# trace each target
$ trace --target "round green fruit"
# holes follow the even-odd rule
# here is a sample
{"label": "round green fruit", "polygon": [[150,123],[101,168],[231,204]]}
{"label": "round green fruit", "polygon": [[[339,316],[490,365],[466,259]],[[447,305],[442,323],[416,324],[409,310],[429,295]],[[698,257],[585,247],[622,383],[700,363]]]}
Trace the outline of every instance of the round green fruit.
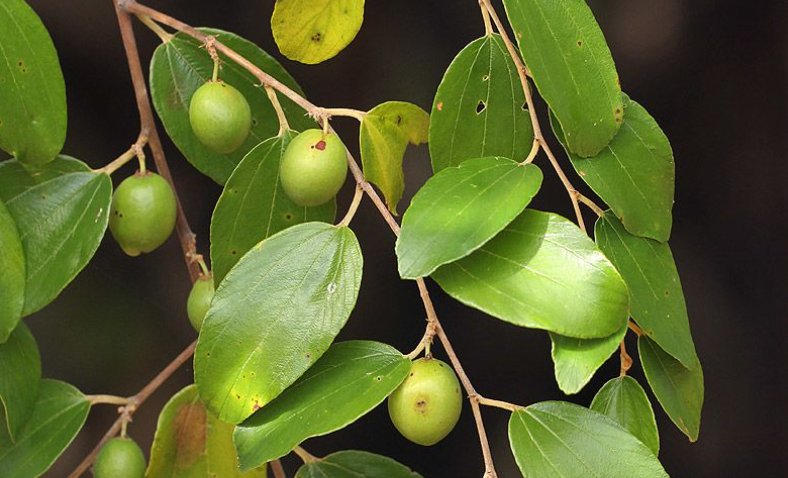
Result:
{"label": "round green fruit", "polygon": [[462,407],[462,396],[458,379],[451,367],[444,362],[433,358],[414,360],[409,376],[388,399],[388,411],[393,424],[404,437],[413,442],[425,446],[430,446],[436,444],[450,433],[459,419]]}
{"label": "round green fruit", "polygon": [[123,250],[130,256],[137,256],[141,253],[151,252],[167,240],[173,231],[176,219],[176,200],[172,189],[167,181],[157,174],[148,171],[144,173],[139,172],[123,181],[114,193],[110,214],[109,227],[112,234]]}
{"label": "round green fruit", "polygon": [[95,478],[143,478],[146,467],[146,461],[143,453],[139,446],[132,439],[119,437],[108,441],[102,448],[97,456],[93,470],[93,474]]}
{"label": "round green fruit", "polygon": [[333,133],[324,134],[322,130],[312,129],[301,133],[293,139],[287,147],[282,159],[280,173],[281,182],[286,195],[298,205],[307,207],[320,205],[332,199],[339,191],[346,179],[348,166],[345,147],[339,138]]}
{"label": "round green fruit", "polygon": [[193,286],[188,298],[187,305],[187,311],[190,322],[197,332],[199,332],[205,317],[207,313],[214,295],[214,290],[213,277],[210,275],[206,276],[200,276]]}
{"label": "round green fruit", "polygon": [[234,87],[221,81],[209,81],[196,90],[190,102],[189,113],[190,124],[195,135],[205,146],[219,153],[226,154],[235,151],[245,140],[249,134],[252,121],[251,109],[245,97]]}

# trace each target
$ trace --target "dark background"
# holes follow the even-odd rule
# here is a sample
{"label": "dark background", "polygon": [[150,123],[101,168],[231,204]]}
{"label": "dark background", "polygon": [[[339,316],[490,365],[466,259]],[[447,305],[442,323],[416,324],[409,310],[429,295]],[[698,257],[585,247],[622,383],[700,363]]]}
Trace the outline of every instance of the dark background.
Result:
{"label": "dark background", "polygon": [[[785,298],[788,287],[786,243],[786,174],[788,4],[782,1],[692,0],[589,0],[613,50],[624,89],[654,115],[672,142],[677,162],[677,194],[672,245],[681,272],[697,347],[706,373],[706,401],[699,443],[690,444],[658,408],[664,466],[675,477],[788,477]],[[50,307],[28,319],[42,349],[44,375],[69,381],[87,393],[134,394],[195,337],[184,312],[189,283],[176,239],[153,253],[131,260],[107,237],[92,262]],[[390,0],[368,2],[364,27],[355,42],[336,58],[316,67],[282,61],[318,105],[366,109],[391,98],[414,102],[427,109],[445,69],[461,47],[484,32],[475,0]],[[98,168],[125,150],[138,134],[138,117],[111,0],[29,0],[51,31],[65,71],[69,103],[69,133],[65,151]],[[431,283],[440,316],[468,372],[481,394],[524,404],[563,397],[554,381],[547,334],[506,325],[452,301]],[[367,200],[353,223],[365,254],[365,278],[357,308],[340,338],[377,339],[409,351],[422,335],[424,313],[414,284],[397,279],[392,235]],[[482,476],[483,467],[471,414],[468,405],[455,432],[434,448],[422,448],[402,439],[390,424],[382,406],[349,428],[306,443],[307,450],[319,455],[351,447],[387,454],[409,465],[429,478]],[[273,44],[269,24],[273,1],[149,0],[149,4],[192,24],[213,26],[236,31],[281,58]],[[200,250],[207,253],[209,217],[221,189],[195,171],[165,138],[165,146],[186,213],[199,237]],[[47,477],[64,477],[99,439],[115,416],[113,406],[98,406],[91,413],[87,426]],[[154,433],[157,414],[167,399],[191,379],[191,367],[175,375],[136,415],[129,433],[147,449]],[[499,473],[503,477],[518,476],[506,439],[507,414],[495,409],[483,410]],[[547,178],[534,206],[572,216],[566,195],[542,155],[537,161]],[[430,173],[426,147],[411,149],[406,159],[407,192],[400,211]],[[610,360],[583,393],[568,399],[586,405],[600,385],[617,373],[617,360]],[[146,64],[158,39],[138,24],[142,55]],[[355,145],[356,127],[352,120],[335,120],[347,143]],[[340,194],[340,212],[345,210],[351,193],[349,186]],[[298,461],[290,458],[284,462],[292,476]],[[128,167],[115,174],[115,184],[132,170]],[[636,363],[633,376],[643,376]]]}

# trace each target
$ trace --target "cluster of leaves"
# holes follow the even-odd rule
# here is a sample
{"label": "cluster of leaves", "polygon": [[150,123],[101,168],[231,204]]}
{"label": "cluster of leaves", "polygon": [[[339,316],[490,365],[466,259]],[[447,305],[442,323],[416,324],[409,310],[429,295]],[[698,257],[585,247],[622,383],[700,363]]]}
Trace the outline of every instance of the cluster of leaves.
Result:
{"label": "cluster of leaves", "polygon": [[[681,285],[669,244],[674,182],[673,151],[649,112],[622,92],[612,56],[589,7],[583,0],[503,0],[508,18],[535,86],[550,109],[552,126],[579,177],[611,208],[598,218],[592,238],[567,218],[527,207],[542,185],[542,170],[526,159],[534,144],[534,131],[517,68],[501,36],[491,32],[467,45],[450,64],[437,91],[430,115],[410,103],[387,102],[362,115],[359,146],[365,177],[383,191],[389,209],[395,213],[404,188],[403,159],[407,146],[428,142],[434,174],[420,189],[405,212],[395,250],[402,279],[431,278],[452,297],[497,319],[550,334],[557,383],[566,394],[578,393],[619,347],[632,319],[637,325],[639,358],[650,388],[667,414],[692,441],[698,438],[704,376],[693,344]],[[349,425],[385,400],[409,374],[410,360],[383,342],[334,342],[353,311],[362,281],[363,255],[355,235],[347,225],[335,226],[336,202],[314,207],[297,206],[282,190],[278,175],[281,159],[295,132],[315,125],[293,101],[282,97],[282,106],[292,131],[280,131],[274,107],[252,73],[223,57],[222,79],[244,94],[252,110],[252,129],[246,141],[232,153],[220,154],[203,147],[190,128],[188,109],[193,93],[211,77],[214,63],[200,42],[180,32],[158,47],[149,66],[153,104],[170,138],[194,167],[224,187],[210,222],[211,261],[217,291],[201,329],[194,360],[195,384],[176,394],[161,413],[146,477],[265,476],[265,463],[284,456],[308,438],[327,434]],[[43,24],[23,0],[5,0],[0,7],[0,47],[8,61],[0,65],[0,147],[14,157],[0,164],[0,393],[0,470],[10,478],[41,476],[71,441],[87,418],[90,401],[70,385],[41,378],[40,356],[34,338],[20,320],[50,303],[90,260],[106,231],[112,188],[109,176],[61,153],[66,131],[65,86],[55,50]],[[541,402],[512,411],[509,429],[510,446],[525,477],[627,476],[648,478],[667,476],[658,460],[659,437],[649,396],[635,379],[623,375],[607,382],[588,408],[566,402]],[[273,35],[285,57],[306,63],[318,63],[333,57],[353,40],[363,21],[364,0],[278,0],[272,19]],[[419,477],[386,457],[357,451],[343,451],[304,465],[296,476]],[[202,29],[296,92],[302,89],[277,61],[254,44],[228,31]]]}

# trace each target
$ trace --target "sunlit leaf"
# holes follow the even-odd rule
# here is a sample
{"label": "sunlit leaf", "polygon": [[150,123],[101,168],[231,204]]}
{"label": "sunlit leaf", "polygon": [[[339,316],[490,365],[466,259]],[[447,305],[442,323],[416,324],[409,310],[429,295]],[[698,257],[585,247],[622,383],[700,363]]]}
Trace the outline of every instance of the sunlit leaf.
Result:
{"label": "sunlit leaf", "polygon": [[436,173],[444,168],[458,165],[468,159],[490,156],[501,156],[520,161],[525,158],[532,147],[533,133],[529,112],[525,108],[525,98],[516,67],[499,35],[494,34],[473,41],[460,52],[446,71],[436,94],[432,108],[429,135],[429,147],[433,169]]}
{"label": "sunlit leaf", "polygon": [[259,243],[240,260],[220,284],[202,327],[195,355],[195,378],[204,404],[223,421],[238,423],[275,398],[307,370],[327,349],[346,322],[355,304],[361,281],[363,259],[356,237],[350,229],[317,222],[311,222],[291,227]]}
{"label": "sunlit leaf", "polygon": [[285,455],[307,438],[324,435],[345,427],[373,409],[398,387],[410,371],[411,361],[395,349],[382,343],[363,341],[336,343],[300,379],[277,398],[237,427],[234,436],[242,469],[248,469]]}
{"label": "sunlit leaf", "polygon": [[659,435],[653,410],[650,402],[644,390],[634,378],[627,376],[622,376],[610,380],[601,388],[594,398],[590,408],[608,416],[626,429],[633,435],[649,447],[654,454],[658,456],[659,448]]}
{"label": "sunlit leaf", "polygon": [[63,75],[52,39],[36,13],[22,0],[3,0],[0,4],[0,55],[3,59],[0,63],[0,147],[18,159],[29,164],[40,164],[53,160],[62,148],[66,137],[67,117],[65,85]]}
{"label": "sunlit leaf", "polygon": [[573,394],[579,392],[591,379],[598,368],[602,366],[618,348],[626,333],[628,327],[624,325],[619,331],[608,337],[599,339],[582,339],[566,337],[556,334],[550,333],[552,344],[552,357],[554,365],[556,379],[560,389],[567,394]]}
{"label": "sunlit leaf", "polygon": [[521,165],[507,158],[491,157],[468,160],[457,167],[444,169],[428,180],[414,197],[403,218],[401,231],[396,247],[400,275],[404,278],[415,278],[428,275],[440,266],[466,256],[491,239],[524,210],[541,186],[542,174],[539,168],[532,164]]}
{"label": "sunlit leaf", "polygon": [[41,378],[41,360],[36,341],[24,323],[18,325],[7,341],[0,345],[0,397],[0,418],[4,418],[7,430],[12,440],[16,439],[20,430],[31,416],[37,400]]}
{"label": "sunlit leaf", "polygon": [[361,451],[348,450],[334,453],[314,462],[306,463],[298,470],[295,478],[422,478],[421,475],[392,459],[384,456]]}

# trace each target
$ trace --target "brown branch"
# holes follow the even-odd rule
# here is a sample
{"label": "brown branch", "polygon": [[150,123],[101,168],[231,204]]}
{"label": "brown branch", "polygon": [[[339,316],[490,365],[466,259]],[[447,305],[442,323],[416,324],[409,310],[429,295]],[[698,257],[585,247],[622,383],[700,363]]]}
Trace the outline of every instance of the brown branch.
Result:
{"label": "brown branch", "polygon": [[171,175],[154,120],[152,109],[130,16],[123,8],[124,0],[113,0],[118,20],[123,43],[127,58],[140,117],[140,125],[141,135],[148,136],[148,143],[152,152],[157,171],[162,177],[170,183],[176,198],[177,206],[177,219],[176,230],[186,264],[192,281],[195,281],[199,274],[199,266],[192,260],[196,253],[196,237],[189,225],[183,210]]}
{"label": "brown branch", "polygon": [[124,406],[119,409],[120,416],[114,423],[99,442],[68,477],[69,478],[78,478],[88,470],[95,460],[97,455],[105,443],[116,436],[121,430],[124,423],[128,422],[132,416],[136,411],[157,389],[193,355],[196,344],[196,340],[184,350],[145,386],[135,395],[128,398],[128,405]]}
{"label": "brown branch", "polygon": [[276,460],[272,461],[270,464],[275,478],[287,478],[287,476],[283,467],[279,459]]}

